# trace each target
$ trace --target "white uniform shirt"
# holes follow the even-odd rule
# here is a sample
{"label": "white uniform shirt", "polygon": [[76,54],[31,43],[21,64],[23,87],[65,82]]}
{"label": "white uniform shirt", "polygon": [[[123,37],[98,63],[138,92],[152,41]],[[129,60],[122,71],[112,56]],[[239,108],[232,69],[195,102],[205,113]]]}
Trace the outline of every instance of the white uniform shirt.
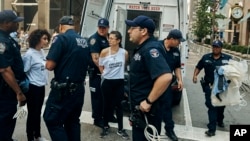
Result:
{"label": "white uniform shirt", "polygon": [[38,86],[43,86],[47,84],[48,80],[48,72],[45,68],[45,63],[46,59],[45,54],[43,49],[42,49],[39,51],[33,48],[29,48],[25,54],[22,57],[24,65],[24,71],[26,74],[31,84]]}
{"label": "white uniform shirt", "polygon": [[111,54],[109,48],[109,55],[102,58],[99,58],[99,64],[100,66],[104,66],[104,71],[103,69],[102,77],[106,79],[124,79],[125,60],[125,50],[123,48],[119,48],[119,49],[116,54]]}

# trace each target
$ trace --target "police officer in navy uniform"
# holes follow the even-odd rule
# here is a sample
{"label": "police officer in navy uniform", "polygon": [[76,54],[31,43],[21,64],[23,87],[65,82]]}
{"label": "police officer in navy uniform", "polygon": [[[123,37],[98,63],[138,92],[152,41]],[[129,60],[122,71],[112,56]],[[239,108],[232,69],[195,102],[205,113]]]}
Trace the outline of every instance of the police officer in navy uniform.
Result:
{"label": "police officer in navy uniform", "polygon": [[[171,72],[174,72],[176,78],[178,83],[178,89],[180,92],[183,88],[183,84],[181,72],[181,63],[180,52],[178,48],[178,47],[180,43],[185,41],[185,40],[182,35],[181,31],[177,29],[174,29],[170,31],[167,37],[167,38],[162,41],[160,41],[165,48],[166,54],[166,60],[171,70]],[[174,122],[172,119],[172,105],[174,93],[173,92],[171,86],[166,90],[166,91],[162,97],[163,97],[162,104],[161,102],[163,109],[163,120],[165,124],[165,129],[166,133],[165,133],[171,140],[175,141],[179,140],[178,139],[174,131]]]}
{"label": "police officer in navy uniform", "polygon": [[212,105],[211,100],[211,88],[213,84],[214,80],[214,72],[216,68],[217,67],[228,64],[228,62],[231,58],[232,57],[228,55],[221,52],[222,50],[223,44],[221,41],[217,40],[212,43],[212,53],[205,54],[198,63],[194,71],[193,78],[193,82],[197,84],[197,77],[201,70],[204,69],[205,74],[204,78],[204,82],[202,82],[202,87],[205,94],[205,105],[207,106],[208,110],[208,116],[209,122],[207,125],[208,129],[205,133],[206,135],[210,137],[215,135],[216,129],[216,125],[223,128],[224,126],[223,120],[224,118],[224,112],[225,106],[215,107]]}
{"label": "police officer in navy uniform", "polygon": [[[134,51],[133,56],[131,60],[130,67],[130,86],[131,106],[135,114],[139,111],[140,112],[145,114],[149,123],[153,125],[157,130],[160,134],[161,126],[161,122],[162,110],[159,106],[159,100],[161,96],[167,88],[171,82],[172,78],[172,74],[170,69],[166,61],[164,49],[160,43],[153,37],[153,35],[155,28],[155,24],[152,19],[143,15],[141,15],[132,20],[126,20],[125,23],[129,26],[128,31],[130,41],[138,45]],[[133,117],[133,113],[130,118],[132,126],[132,134],[133,140],[138,141],[147,141],[145,134],[144,136],[144,131],[145,127],[138,124],[140,120],[145,120],[144,115],[140,118],[137,116]]]}
{"label": "police officer in navy uniform", "polygon": [[50,49],[47,56],[46,67],[50,71],[54,70],[54,77],[51,81],[51,90],[47,101],[46,106],[43,117],[47,127],[52,140],[55,141],[81,141],[80,124],[79,117],[80,117],[84,100],[84,95],[85,91],[84,84],[85,79],[88,65],[89,61],[89,51],[87,41],[79,35],[74,31],[74,22],[72,16],[63,16],[59,21],[59,28],[60,34],[57,35],[52,42]]}
{"label": "police officer in navy uniform", "polygon": [[95,125],[102,128],[103,126],[103,96],[101,92],[100,86],[101,82],[101,74],[98,67],[99,66],[98,61],[99,63],[99,57],[100,53],[104,48],[109,47],[108,38],[109,25],[109,21],[107,19],[103,18],[102,18],[98,20],[98,28],[97,32],[92,35],[89,39],[88,42],[92,59],[92,62],[89,67],[89,85],[91,94],[92,112],[92,117],[94,120],[94,125]]}
{"label": "police officer in navy uniform", "polygon": [[16,31],[19,25],[18,22],[23,21],[24,17],[18,17],[14,11],[10,10],[4,10],[0,12],[0,70],[0,125],[0,141],[12,141],[12,134],[13,134],[16,122],[16,117],[14,120],[13,117],[17,110],[17,102],[18,100],[20,105],[24,105],[26,98],[23,93],[17,82],[23,81],[25,78],[24,68],[20,52],[20,47],[14,39],[10,37],[10,33]]}

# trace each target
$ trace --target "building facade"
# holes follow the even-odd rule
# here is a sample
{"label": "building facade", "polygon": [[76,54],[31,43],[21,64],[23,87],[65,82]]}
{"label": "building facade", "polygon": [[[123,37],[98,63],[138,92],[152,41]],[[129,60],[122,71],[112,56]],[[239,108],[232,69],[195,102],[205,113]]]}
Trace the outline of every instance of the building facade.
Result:
{"label": "building facade", "polygon": [[[222,1],[226,2],[223,8],[219,8],[216,13],[224,15],[227,18],[223,20],[219,19],[215,20],[218,24],[217,30],[218,36],[220,36],[225,42],[229,43],[233,43],[234,35],[238,39],[238,43],[236,43],[240,45],[249,46],[250,44],[250,0],[215,0],[217,1],[221,3],[222,3]],[[189,24],[189,31],[193,32],[192,31],[193,25],[194,25],[197,17],[196,16],[196,10],[199,5],[200,0],[190,0],[190,5],[189,18],[190,23]],[[231,8],[236,4],[238,4],[242,6],[244,15],[242,19],[237,23],[233,22],[231,19]],[[192,33],[189,34],[194,37]]]}

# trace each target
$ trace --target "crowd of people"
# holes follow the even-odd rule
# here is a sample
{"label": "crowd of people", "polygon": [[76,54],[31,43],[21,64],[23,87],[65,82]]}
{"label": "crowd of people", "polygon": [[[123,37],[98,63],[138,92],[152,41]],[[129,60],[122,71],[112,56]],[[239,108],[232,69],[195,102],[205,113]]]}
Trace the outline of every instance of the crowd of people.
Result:
{"label": "crowd of people", "polygon": [[[53,35],[51,46],[47,56],[42,49],[49,44],[51,37],[50,33],[45,29],[37,29],[31,32],[27,39],[30,47],[22,57],[20,51],[20,45],[13,37],[13,33],[17,31],[19,22],[23,21],[24,17],[18,17],[14,11],[10,10],[4,10],[0,12],[0,126],[0,141],[12,141],[12,135],[14,131],[16,121],[13,117],[17,110],[17,103],[20,106],[27,104],[28,110],[28,115],[26,127],[27,141],[45,141],[40,132],[41,114],[41,110],[45,95],[45,86],[48,82],[48,71],[54,71],[54,77],[50,83],[50,90],[43,117],[51,138],[54,141],[80,141],[81,137],[80,122],[79,118],[81,114],[84,102],[85,88],[85,79],[88,72],[89,76],[89,87],[91,94],[92,112],[93,124],[101,128],[100,137],[104,138],[109,135],[110,130],[109,122],[117,122],[118,126],[117,134],[126,140],[130,138],[123,126],[123,108],[121,103],[124,96],[124,75],[129,58],[128,53],[121,44],[122,40],[122,34],[118,31],[111,31],[109,34],[109,21],[104,18],[99,19],[97,25],[97,31],[88,39],[83,38],[76,32],[74,27],[75,23],[71,16],[63,16],[59,21],[58,31],[60,34]],[[171,109],[173,93],[171,86],[174,73],[176,77],[179,92],[183,89],[183,83],[181,73],[181,69],[180,52],[178,48],[179,44],[185,41],[180,30],[174,29],[170,31],[168,35],[164,40],[160,41],[154,38],[155,24],[152,19],[141,14],[132,20],[124,20],[128,28],[129,41],[137,45],[132,56],[130,61],[129,80],[129,96],[131,107],[130,124],[132,127],[132,140],[146,141],[150,139],[145,132],[146,124],[152,124],[158,134],[161,134],[161,128],[162,120],[165,124],[165,134],[173,141],[179,140],[174,131],[174,123]],[[199,73],[204,67],[205,73],[205,85],[203,89],[205,94],[209,119],[208,130],[204,133],[208,136],[215,136],[216,124],[223,128],[223,115],[224,107],[214,107],[211,103],[211,86],[213,82],[213,71],[216,66],[224,65],[231,57],[220,52],[223,45],[220,41],[213,42],[213,53],[205,55],[198,63],[194,72],[193,81],[195,84]],[[24,91],[23,87],[21,82],[25,82],[28,91]],[[153,132],[153,129],[146,129],[149,134]]]}

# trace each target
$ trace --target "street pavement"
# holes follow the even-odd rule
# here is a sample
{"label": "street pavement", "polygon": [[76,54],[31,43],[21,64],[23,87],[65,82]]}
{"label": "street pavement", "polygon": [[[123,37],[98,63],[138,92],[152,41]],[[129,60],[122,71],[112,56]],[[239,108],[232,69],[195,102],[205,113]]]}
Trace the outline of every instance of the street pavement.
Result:
{"label": "street pavement", "polygon": [[[186,90],[186,87],[183,91],[183,95],[181,103],[179,106],[173,108],[173,119],[176,121],[180,119],[184,121],[176,123],[175,127],[175,131],[178,137],[179,137],[179,141],[229,141],[229,134],[228,130],[217,130],[216,136],[212,137],[205,137],[204,132],[208,129],[197,127],[192,127],[191,117],[188,98]],[[82,113],[80,118],[81,124],[81,140],[84,141],[120,141],[125,140],[116,134],[117,128],[117,124],[110,123],[111,128],[111,132],[108,136],[104,138],[100,138],[101,129],[93,125],[93,120],[91,116],[90,95],[88,87],[88,83],[86,83],[85,103],[84,104]],[[26,141],[26,118],[22,119],[18,119],[15,130],[13,136],[14,139],[18,139],[18,141]],[[184,79],[184,83],[187,79],[186,77],[192,77],[193,67],[193,63],[198,61],[199,58],[193,52],[189,52],[189,58],[186,64],[186,76]],[[41,127],[41,132],[43,137],[50,141],[51,140],[46,127],[42,118]],[[128,118],[126,114],[124,117],[124,127],[131,138],[131,127],[128,123]],[[170,140],[166,136],[162,135],[162,141]],[[45,102],[48,95],[49,89],[49,85],[46,88],[46,95]],[[162,129],[163,133],[164,135],[164,129]],[[88,78],[85,80],[88,81]],[[45,106],[44,104],[43,110]]]}

